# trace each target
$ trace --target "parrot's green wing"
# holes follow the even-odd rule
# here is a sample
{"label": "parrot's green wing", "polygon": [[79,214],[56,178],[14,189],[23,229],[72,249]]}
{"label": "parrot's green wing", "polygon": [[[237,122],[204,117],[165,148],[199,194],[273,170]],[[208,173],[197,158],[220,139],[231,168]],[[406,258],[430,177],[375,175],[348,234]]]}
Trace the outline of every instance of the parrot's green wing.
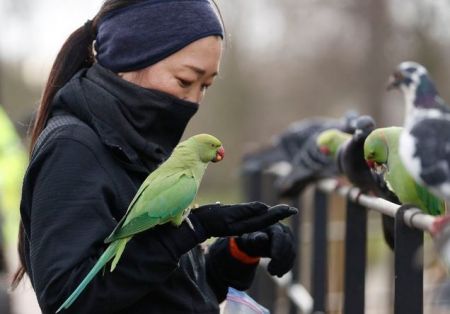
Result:
{"label": "parrot's green wing", "polygon": [[184,172],[178,173],[150,182],[141,190],[133,200],[127,212],[107,239],[105,239],[105,243],[109,243],[118,239],[122,239],[151,228],[156,225],[163,224],[182,214],[185,209],[191,204],[196,195],[198,186],[194,177]]}
{"label": "parrot's green wing", "polygon": [[419,198],[422,202],[424,208],[422,208],[425,212],[431,215],[437,216],[438,215],[443,215],[445,212],[445,202],[431,193],[424,187],[422,185],[416,184],[416,191]]}

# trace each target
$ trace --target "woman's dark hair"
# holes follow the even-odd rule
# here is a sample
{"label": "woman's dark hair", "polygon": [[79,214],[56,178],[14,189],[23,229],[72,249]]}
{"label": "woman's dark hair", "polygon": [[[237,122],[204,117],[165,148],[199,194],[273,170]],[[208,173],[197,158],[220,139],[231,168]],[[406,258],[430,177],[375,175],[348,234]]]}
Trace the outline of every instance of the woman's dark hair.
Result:
{"label": "woman's dark hair", "polygon": [[[98,23],[100,19],[113,10],[125,7],[142,1],[144,0],[106,0],[96,15],[92,20],[87,22],[72,33],[65,42],[59,52],[53,64],[38,107],[37,113],[30,130],[31,141],[30,146],[30,152],[31,152],[39,136],[46,125],[51,109],[51,104],[55,95],[61,87],[65,85],[80,69],[89,67],[94,63],[93,44],[96,35]],[[12,287],[15,289],[27,271],[25,267],[25,258],[24,245],[26,236],[22,222],[19,227],[18,250],[21,264],[12,279]]]}

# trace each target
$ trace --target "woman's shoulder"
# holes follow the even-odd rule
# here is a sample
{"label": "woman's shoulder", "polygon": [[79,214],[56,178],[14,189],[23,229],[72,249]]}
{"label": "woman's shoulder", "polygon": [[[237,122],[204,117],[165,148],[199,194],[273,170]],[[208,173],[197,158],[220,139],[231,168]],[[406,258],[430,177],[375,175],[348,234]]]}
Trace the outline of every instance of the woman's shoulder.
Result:
{"label": "woman's shoulder", "polygon": [[76,117],[69,115],[52,117],[48,122],[46,127],[38,138],[35,145],[32,156],[32,159],[46,153],[47,154],[56,149],[57,150],[61,149],[68,152],[73,150],[69,148],[76,148],[81,155],[86,149],[95,155],[104,154],[104,149],[102,143],[99,137],[90,126]]}

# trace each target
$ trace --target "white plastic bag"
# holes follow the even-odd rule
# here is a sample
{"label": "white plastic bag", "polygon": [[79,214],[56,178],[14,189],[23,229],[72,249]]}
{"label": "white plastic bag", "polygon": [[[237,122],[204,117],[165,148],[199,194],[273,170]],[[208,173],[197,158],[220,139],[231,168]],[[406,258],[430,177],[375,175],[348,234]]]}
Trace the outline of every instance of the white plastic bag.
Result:
{"label": "white plastic bag", "polygon": [[259,304],[243,291],[239,291],[233,288],[229,288],[225,304],[224,310],[222,314],[271,314],[268,310]]}

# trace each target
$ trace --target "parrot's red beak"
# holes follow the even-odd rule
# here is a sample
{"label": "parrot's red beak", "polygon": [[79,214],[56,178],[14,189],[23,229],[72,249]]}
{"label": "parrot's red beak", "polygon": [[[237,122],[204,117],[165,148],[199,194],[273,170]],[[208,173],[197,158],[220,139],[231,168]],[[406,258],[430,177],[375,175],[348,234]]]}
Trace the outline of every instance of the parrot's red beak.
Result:
{"label": "parrot's red beak", "polygon": [[372,160],[366,160],[366,162],[368,166],[370,169],[374,169],[375,167],[375,162]]}
{"label": "parrot's red beak", "polygon": [[217,162],[221,161],[224,157],[225,151],[222,145],[218,150],[217,150],[215,158],[211,161],[213,162]]}
{"label": "parrot's red beak", "polygon": [[321,152],[322,153],[325,155],[329,155],[330,154],[330,150],[329,148],[325,146],[321,146],[319,149]]}

